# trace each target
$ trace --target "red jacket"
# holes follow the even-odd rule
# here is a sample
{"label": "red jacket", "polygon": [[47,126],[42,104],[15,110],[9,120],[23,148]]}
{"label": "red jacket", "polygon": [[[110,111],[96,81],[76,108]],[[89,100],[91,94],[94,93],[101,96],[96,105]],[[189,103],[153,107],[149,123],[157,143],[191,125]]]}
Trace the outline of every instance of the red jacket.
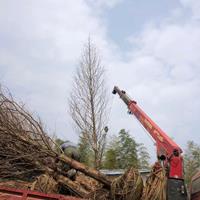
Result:
{"label": "red jacket", "polygon": [[172,178],[178,178],[182,179],[183,177],[183,173],[182,168],[183,170],[182,162],[183,164],[183,160],[182,156],[176,157],[177,156],[172,156],[172,158],[170,160],[170,168],[169,177]]}

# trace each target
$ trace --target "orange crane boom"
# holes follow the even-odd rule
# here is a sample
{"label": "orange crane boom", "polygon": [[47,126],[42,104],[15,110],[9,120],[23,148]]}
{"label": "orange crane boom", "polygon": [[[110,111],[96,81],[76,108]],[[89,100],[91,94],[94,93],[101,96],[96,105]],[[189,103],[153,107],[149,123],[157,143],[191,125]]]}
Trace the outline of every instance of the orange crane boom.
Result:
{"label": "orange crane boom", "polygon": [[[168,199],[185,200],[187,195],[186,194],[185,185],[184,187],[183,168],[183,159],[181,153],[182,153],[182,149],[163,131],[145,112],[138,106],[136,101],[132,100],[126,93],[125,91],[121,90],[116,86],[115,86],[113,90],[113,94],[118,94],[123,101],[127,106],[129,110],[129,113],[133,114],[148,132],[156,142],[157,154],[158,160],[162,162],[167,170],[168,178],[168,190],[172,190],[168,192]],[[171,192],[174,189],[180,192],[176,193],[178,192]]]}

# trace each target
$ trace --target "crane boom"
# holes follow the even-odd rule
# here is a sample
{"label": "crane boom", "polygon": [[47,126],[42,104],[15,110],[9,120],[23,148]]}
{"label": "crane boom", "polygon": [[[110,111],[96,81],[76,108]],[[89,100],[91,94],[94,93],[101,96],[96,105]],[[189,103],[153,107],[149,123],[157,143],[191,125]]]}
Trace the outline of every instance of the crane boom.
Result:
{"label": "crane boom", "polygon": [[170,167],[169,168],[169,177],[172,178],[179,179],[183,179],[183,162],[181,154],[182,153],[182,149],[164,132],[137,104],[136,101],[132,100],[126,93],[125,91],[121,90],[117,87],[115,85],[113,92],[114,94],[118,93],[120,97],[128,107],[130,113],[134,114],[135,116],[143,126],[149,133],[155,141],[156,142],[157,154],[158,159],[164,161],[165,165]]}

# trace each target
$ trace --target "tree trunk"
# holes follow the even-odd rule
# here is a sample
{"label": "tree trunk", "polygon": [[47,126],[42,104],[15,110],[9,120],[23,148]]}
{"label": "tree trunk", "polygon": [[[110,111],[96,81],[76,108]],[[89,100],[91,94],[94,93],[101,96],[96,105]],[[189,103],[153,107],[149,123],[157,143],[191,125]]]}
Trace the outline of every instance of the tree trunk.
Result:
{"label": "tree trunk", "polygon": [[107,189],[110,189],[111,185],[111,181],[107,179],[107,177],[103,174],[96,170],[84,165],[84,164],[78,162],[64,155],[60,155],[59,159],[69,165],[73,168],[91,177],[104,184]]}
{"label": "tree trunk", "polygon": [[81,185],[79,185],[67,178],[61,175],[57,177],[57,179],[58,183],[59,183],[70,189],[72,192],[73,190],[73,193],[77,196],[84,198],[88,195],[88,192],[82,188],[79,186]]}

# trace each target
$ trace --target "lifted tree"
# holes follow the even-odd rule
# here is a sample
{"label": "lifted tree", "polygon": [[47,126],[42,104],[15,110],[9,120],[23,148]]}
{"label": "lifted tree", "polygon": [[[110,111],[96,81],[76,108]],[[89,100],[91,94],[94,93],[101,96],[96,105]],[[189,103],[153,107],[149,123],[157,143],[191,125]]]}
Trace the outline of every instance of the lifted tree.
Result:
{"label": "lifted tree", "polygon": [[74,78],[73,86],[69,100],[69,110],[72,118],[76,126],[88,142],[89,145],[93,152],[94,156],[94,166],[97,170],[101,166],[102,158],[104,150],[105,143],[107,130],[104,128],[107,122],[107,109],[108,101],[107,94],[105,86],[105,72],[103,67],[101,64],[101,60],[99,56],[96,48],[94,44],[92,44],[90,38],[87,43],[84,47],[82,57],[81,56],[80,64],[77,70],[76,74]]}

